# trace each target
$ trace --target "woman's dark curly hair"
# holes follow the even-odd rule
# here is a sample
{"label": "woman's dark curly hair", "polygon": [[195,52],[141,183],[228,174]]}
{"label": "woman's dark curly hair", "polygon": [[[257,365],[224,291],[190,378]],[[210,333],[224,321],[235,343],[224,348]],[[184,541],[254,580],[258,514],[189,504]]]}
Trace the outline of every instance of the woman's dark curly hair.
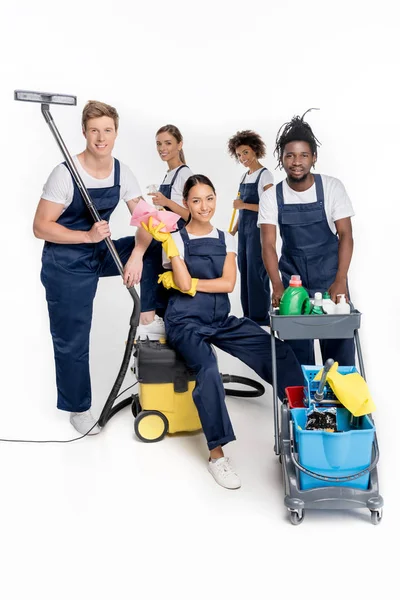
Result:
{"label": "woman's dark curly hair", "polygon": [[233,158],[237,159],[236,154],[236,149],[242,145],[246,145],[250,147],[256,155],[257,159],[263,158],[266,153],[266,147],[260,135],[251,130],[242,130],[244,131],[239,131],[233,136],[229,139],[228,144],[228,152]]}

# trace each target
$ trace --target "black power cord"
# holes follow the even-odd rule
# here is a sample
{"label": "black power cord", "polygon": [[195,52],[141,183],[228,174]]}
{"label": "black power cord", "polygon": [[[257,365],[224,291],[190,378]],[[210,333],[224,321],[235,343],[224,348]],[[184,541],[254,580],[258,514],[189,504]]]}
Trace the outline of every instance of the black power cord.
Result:
{"label": "black power cord", "polygon": [[[64,440],[28,440],[10,439],[6,439],[0,438],[0,442],[27,443],[36,443],[40,444],[49,443],[68,443],[80,440],[87,436],[98,424],[99,419],[86,434],[75,438]],[[118,394],[115,398],[117,398],[130,389],[137,385],[138,382],[136,382],[129,386]]]}
{"label": "black power cord", "polygon": [[[259,382],[243,377],[225,374],[221,374],[221,376],[223,383],[235,383],[245,385],[254,389],[250,390],[240,390],[225,388],[226,395],[228,395],[239,397],[261,397],[265,392],[265,387]],[[68,443],[80,440],[87,436],[99,423],[102,419],[102,415],[104,415],[105,409],[103,411],[99,418],[89,431],[83,435],[75,438],[64,440],[27,440],[0,438],[0,442],[21,443],[35,443],[39,444],[52,443]],[[107,413],[107,417],[103,422],[104,424],[120,409],[132,403],[127,399],[120,403],[113,409],[111,409],[111,402],[109,402]],[[112,398],[112,403],[124,393],[138,384],[138,381],[126,388],[113,398],[114,394],[110,394],[110,399]]]}

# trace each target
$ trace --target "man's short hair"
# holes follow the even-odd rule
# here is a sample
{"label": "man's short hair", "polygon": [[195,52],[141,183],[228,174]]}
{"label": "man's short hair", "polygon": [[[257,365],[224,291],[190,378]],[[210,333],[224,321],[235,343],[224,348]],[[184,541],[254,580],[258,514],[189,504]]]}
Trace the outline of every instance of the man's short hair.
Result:
{"label": "man's short hair", "polygon": [[83,130],[86,130],[86,124],[89,119],[98,118],[104,116],[112,118],[114,121],[116,131],[118,130],[119,122],[119,116],[117,110],[112,106],[102,102],[93,100],[89,100],[86,104],[83,110],[82,115],[82,126]]}

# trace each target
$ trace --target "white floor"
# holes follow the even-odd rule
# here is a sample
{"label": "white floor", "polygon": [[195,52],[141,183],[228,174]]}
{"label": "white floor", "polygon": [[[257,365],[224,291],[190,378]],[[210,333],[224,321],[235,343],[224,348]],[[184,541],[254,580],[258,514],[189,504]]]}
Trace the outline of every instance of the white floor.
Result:
{"label": "white floor", "polygon": [[[385,581],[395,578],[395,553],[389,543],[398,528],[396,498],[389,495],[397,473],[392,471],[389,438],[382,439],[381,493],[389,497],[382,523],[376,528],[369,523],[369,511],[309,511],[302,525],[295,527],[290,524],[284,507],[280,467],[273,451],[273,418],[270,388],[264,397],[253,400],[227,399],[238,440],[226,448],[242,479],[242,489],[231,492],[217,486],[206,468],[207,452],[203,434],[179,435],[155,444],[144,444],[134,438],[131,410],[125,409],[109,422],[100,435],[69,444],[1,444],[1,588],[7,590],[6,600],[88,598],[157,598],[161,596],[179,598],[241,597],[264,598],[271,592],[284,598],[334,598],[345,589],[344,599],[359,595],[366,599],[375,597]],[[41,413],[27,396],[15,397],[2,405],[1,437],[68,439],[75,436],[66,414],[54,409],[51,386],[46,383],[42,385],[49,397],[41,399]],[[95,412],[99,412],[106,397],[113,375],[94,369]],[[221,371],[252,375],[250,371],[225,355],[220,358]]]}

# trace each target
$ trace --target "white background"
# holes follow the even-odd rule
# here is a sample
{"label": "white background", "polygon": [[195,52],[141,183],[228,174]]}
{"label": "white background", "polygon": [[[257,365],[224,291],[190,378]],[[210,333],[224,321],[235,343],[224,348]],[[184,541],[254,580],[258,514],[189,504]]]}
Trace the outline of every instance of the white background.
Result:
{"label": "white background", "polygon": [[[39,281],[41,242],[32,236],[32,221],[44,180],[62,157],[41,115],[39,105],[13,102],[13,89],[28,89],[78,95],[78,107],[52,107],[53,116],[72,154],[85,147],[80,131],[80,113],[87,99],[98,99],[116,106],[122,119],[115,154],[132,168],[142,186],[160,182],[165,170],[155,151],[154,133],[167,122],[176,124],[184,134],[184,150],[191,170],[209,175],[218,190],[217,226],[227,228],[242,169],[227,155],[226,142],[238,129],[253,128],[263,136],[269,150],[265,163],[272,171],[277,163],[272,154],[278,126],[310,107],[321,108],[307,117],[321,143],[317,171],[341,178],[355,207],[354,230],[355,248],[350,275],[353,300],[363,313],[361,335],[368,381],[377,405],[376,421],[381,447],[380,484],[386,502],[384,519],[379,527],[370,526],[368,512],[310,511],[300,528],[288,525],[278,464],[273,452],[273,428],[270,387],[263,398],[249,402],[227,399],[238,440],[228,448],[244,484],[236,493],[218,487],[206,470],[206,448],[202,435],[174,437],[149,446],[134,439],[131,414],[126,410],[109,423],[100,436],[67,445],[0,444],[1,595],[8,600],[27,598],[119,598],[172,596],[182,598],[294,596],[308,598],[393,597],[398,594],[393,543],[398,544],[398,516],[399,292],[398,271],[399,209],[397,149],[399,137],[398,106],[398,24],[394,1],[279,2],[253,1],[152,2],[20,1],[1,9],[1,268],[1,438],[67,439],[74,436],[66,414],[56,411],[54,370],[44,291]],[[91,359],[94,413],[99,413],[115,378],[124,348],[132,302],[118,278],[101,282],[95,304]],[[114,238],[131,232],[126,206],[120,206],[111,221]],[[221,371],[252,375],[246,368],[225,355],[220,358]],[[238,288],[232,298],[233,312],[240,315]]]}

